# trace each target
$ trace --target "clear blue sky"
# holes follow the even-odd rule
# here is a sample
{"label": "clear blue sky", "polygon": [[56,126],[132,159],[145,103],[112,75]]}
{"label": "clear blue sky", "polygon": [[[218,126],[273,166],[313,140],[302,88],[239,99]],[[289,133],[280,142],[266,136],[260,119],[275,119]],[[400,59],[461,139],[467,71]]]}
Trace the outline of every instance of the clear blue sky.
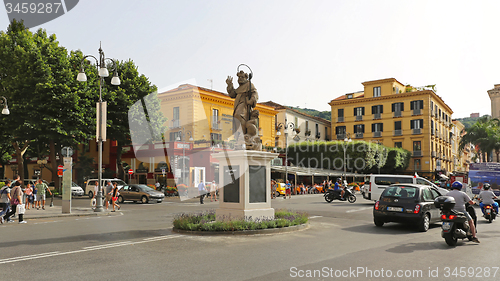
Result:
{"label": "clear blue sky", "polygon": [[[161,90],[186,81],[210,89],[212,78],[214,90],[225,92],[225,80],[228,75],[235,76],[237,66],[242,63],[249,65],[254,73],[253,82],[257,88],[261,102],[271,100],[281,104],[325,110],[329,110],[328,102],[342,94],[363,90],[361,82],[393,77],[403,83],[418,86],[437,84],[437,92],[454,111],[453,118],[465,117],[474,112],[490,115],[490,100],[486,92],[500,82],[499,17],[500,1],[337,1],[333,0],[323,1],[268,0],[264,1],[193,0],[187,1],[81,0],[79,4],[65,15],[32,29],[43,28],[56,35],[61,44],[70,50],[80,49],[86,54],[96,55],[100,40],[106,56],[123,60],[131,58],[139,67],[139,71],[147,76]],[[5,31],[9,23],[5,9],[0,14],[0,26]]]}

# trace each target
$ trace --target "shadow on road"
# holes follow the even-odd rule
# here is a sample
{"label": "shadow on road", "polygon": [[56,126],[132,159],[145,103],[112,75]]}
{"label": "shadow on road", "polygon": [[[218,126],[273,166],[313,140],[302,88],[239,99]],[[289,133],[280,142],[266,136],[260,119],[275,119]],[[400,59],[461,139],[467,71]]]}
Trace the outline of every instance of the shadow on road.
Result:
{"label": "shadow on road", "polygon": [[[368,233],[378,235],[376,234],[387,235],[400,235],[405,234],[414,233],[418,232],[415,226],[395,223],[388,223],[381,227],[377,227],[372,223],[370,224],[360,225],[351,227],[343,228],[343,230],[361,233]],[[429,229],[438,228],[442,226],[438,224],[431,224]]]}

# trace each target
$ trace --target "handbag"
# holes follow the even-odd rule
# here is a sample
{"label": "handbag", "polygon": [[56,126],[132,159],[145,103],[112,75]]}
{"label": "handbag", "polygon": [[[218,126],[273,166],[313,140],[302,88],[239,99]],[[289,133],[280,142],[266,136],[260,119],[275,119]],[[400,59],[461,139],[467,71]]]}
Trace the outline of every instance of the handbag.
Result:
{"label": "handbag", "polygon": [[19,204],[17,207],[18,214],[25,214],[25,205],[23,204]]}
{"label": "handbag", "polygon": [[11,198],[10,201],[10,205],[18,205],[19,204],[19,200],[16,198]]}
{"label": "handbag", "polygon": [[91,204],[91,207],[95,207],[96,205],[96,200],[97,199],[93,198],[91,200],[90,206]]}

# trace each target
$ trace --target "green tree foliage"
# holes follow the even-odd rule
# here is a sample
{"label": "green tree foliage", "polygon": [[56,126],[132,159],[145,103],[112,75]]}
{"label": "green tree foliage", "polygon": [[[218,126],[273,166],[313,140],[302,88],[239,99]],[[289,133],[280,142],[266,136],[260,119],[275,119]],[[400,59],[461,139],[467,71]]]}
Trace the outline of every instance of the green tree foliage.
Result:
{"label": "green tree foliage", "polygon": [[400,148],[392,148],[377,144],[361,141],[344,142],[342,141],[331,141],[327,142],[303,142],[290,145],[288,149],[288,158],[294,166],[313,168],[344,170],[344,149],[346,157],[346,170],[349,172],[371,173],[378,172],[378,170],[389,173],[394,173],[403,171],[408,167],[411,155],[411,152]]}
{"label": "green tree foliage", "polygon": [[298,111],[306,114],[311,116],[318,117],[331,121],[331,111],[320,111],[313,109],[304,108],[294,107],[289,107],[291,108]]}
{"label": "green tree foliage", "polygon": [[480,154],[484,154],[484,158],[487,162],[491,162],[491,156],[492,152],[496,150],[497,158],[497,163],[500,159],[499,159],[500,137],[500,122],[497,118],[492,118],[489,116],[483,116],[475,123],[469,128],[465,129],[466,133],[460,141],[459,146],[460,152],[468,144],[473,144],[478,146]]}

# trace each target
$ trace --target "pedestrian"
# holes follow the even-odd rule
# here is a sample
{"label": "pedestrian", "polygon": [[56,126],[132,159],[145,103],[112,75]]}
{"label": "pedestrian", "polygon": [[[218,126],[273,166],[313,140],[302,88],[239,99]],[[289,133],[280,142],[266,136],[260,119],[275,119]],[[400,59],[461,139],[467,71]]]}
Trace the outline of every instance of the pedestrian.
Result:
{"label": "pedestrian", "polygon": [[45,210],[46,192],[47,190],[52,196],[52,193],[46,184],[40,179],[38,179],[36,184],[35,187],[37,191],[36,204],[37,202],[37,210],[39,210],[41,206],[43,210]]}
{"label": "pedestrian", "polygon": [[275,180],[271,180],[271,198],[273,199],[277,198],[276,197],[277,184]]}
{"label": "pedestrian", "polygon": [[109,181],[108,181],[105,188],[106,188],[105,192],[106,196],[105,201],[106,199],[106,210],[108,210],[109,204],[111,201],[112,203],[112,196],[113,186],[111,182]]}
{"label": "pedestrian", "polygon": [[156,181],[155,188],[156,186],[156,190],[160,191],[162,189],[160,188],[161,186],[159,182],[160,181]]}
{"label": "pedestrian", "polygon": [[287,179],[286,183],[285,192],[285,196],[284,198],[285,200],[288,194],[289,198],[290,200],[291,198],[291,185]]}
{"label": "pedestrian", "polygon": [[10,185],[11,187],[11,183],[10,179],[5,181],[5,186],[3,186],[0,190],[0,208],[1,206],[2,210],[0,213],[0,223],[4,224],[3,223],[3,216],[9,211],[10,207],[10,198],[11,200],[10,194],[11,190]]}
{"label": "pedestrian", "polygon": [[117,204],[116,201],[117,203],[119,193],[118,190],[117,182],[115,182],[113,183],[112,196],[112,205],[113,209],[112,212],[115,212],[115,205],[120,211],[120,205]]}
{"label": "pedestrian", "polygon": [[33,204],[33,188],[31,184],[29,182],[26,187],[24,192],[26,196],[25,202],[26,206],[26,210],[29,210],[30,208],[30,203]]}
{"label": "pedestrian", "polygon": [[210,185],[210,190],[211,202],[213,202],[213,197],[215,197],[215,201],[219,201],[217,199],[217,189],[218,187],[216,183],[215,184],[215,180],[213,180],[211,186]]}
{"label": "pedestrian", "polygon": [[[11,222],[13,221],[9,218],[13,215],[15,215],[18,205],[22,204],[22,199],[23,193],[21,189],[21,185],[19,181],[16,181],[13,188],[11,189],[10,198],[11,196],[10,203],[11,209],[8,213],[4,215],[3,220],[4,221]],[[23,220],[23,216],[21,214],[19,217],[19,223],[25,223],[27,222]]]}
{"label": "pedestrian", "polygon": [[204,204],[203,200],[205,195],[207,192],[205,185],[203,181],[201,181],[198,186],[198,188],[200,199],[200,204]]}

